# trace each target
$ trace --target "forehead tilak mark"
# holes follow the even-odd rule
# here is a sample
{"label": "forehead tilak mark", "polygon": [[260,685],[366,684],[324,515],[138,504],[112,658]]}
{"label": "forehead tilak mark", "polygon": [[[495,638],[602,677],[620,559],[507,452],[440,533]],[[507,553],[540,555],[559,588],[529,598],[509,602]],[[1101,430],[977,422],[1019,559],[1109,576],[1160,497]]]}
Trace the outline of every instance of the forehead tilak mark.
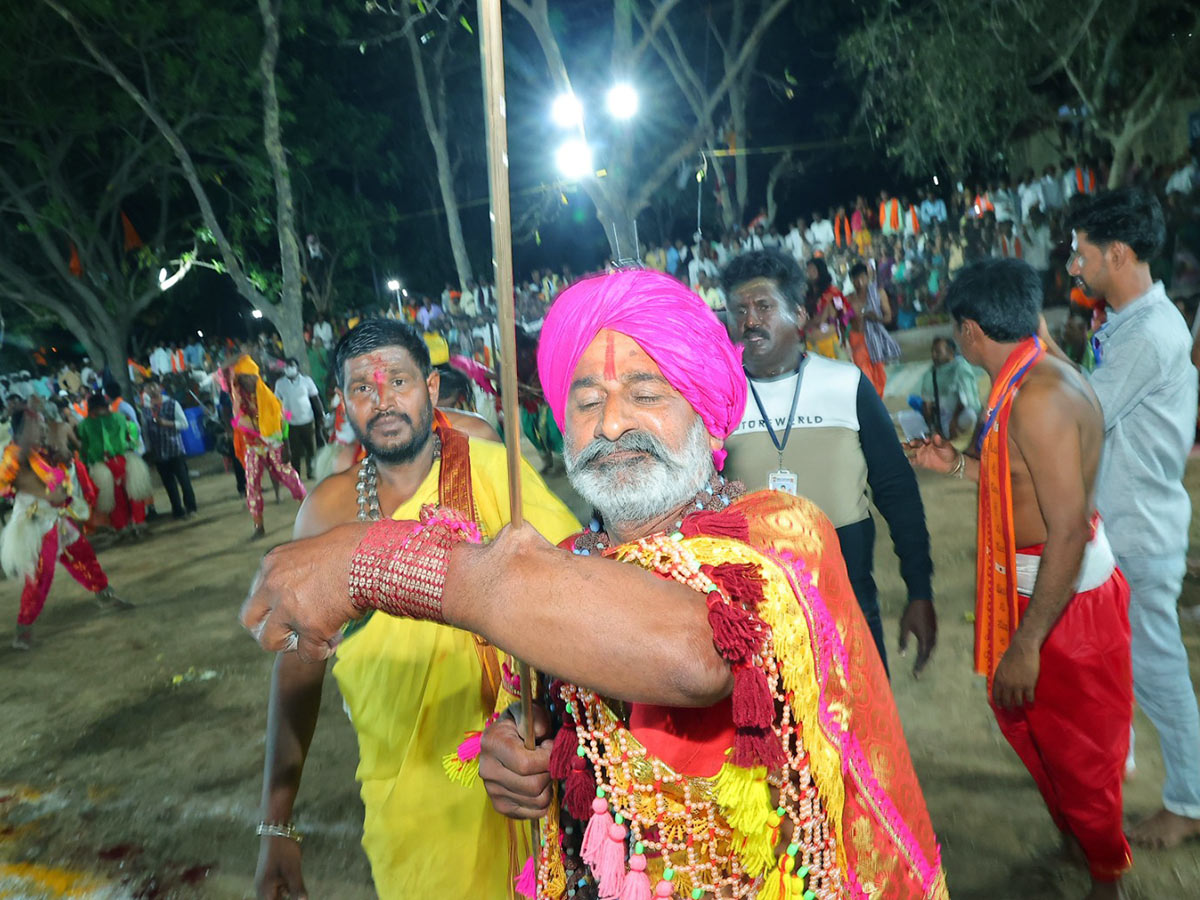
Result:
{"label": "forehead tilak mark", "polygon": [[614,336],[610,331],[606,336],[604,375],[605,380],[615,380],[616,376],[615,361],[615,347]]}

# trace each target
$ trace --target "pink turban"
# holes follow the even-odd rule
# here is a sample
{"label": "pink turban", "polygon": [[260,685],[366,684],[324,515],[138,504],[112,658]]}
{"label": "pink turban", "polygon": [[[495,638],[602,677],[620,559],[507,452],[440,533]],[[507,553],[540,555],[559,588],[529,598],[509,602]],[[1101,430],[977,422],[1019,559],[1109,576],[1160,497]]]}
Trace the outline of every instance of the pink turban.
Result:
{"label": "pink turban", "polygon": [[[654,360],[669,383],[679,391],[701,418],[710,434],[723,440],[739,426],[748,393],[741,362],[742,350],[731,342],[725,328],[701,298],[672,277],[650,270],[631,270],[585,278],[560,293],[548,313],[540,337],[538,365],[543,391],[560,429],[564,427],[564,415],[568,394],[579,359],[600,331],[607,329],[629,336]],[[722,469],[726,453],[722,449],[714,452],[715,467]]]}

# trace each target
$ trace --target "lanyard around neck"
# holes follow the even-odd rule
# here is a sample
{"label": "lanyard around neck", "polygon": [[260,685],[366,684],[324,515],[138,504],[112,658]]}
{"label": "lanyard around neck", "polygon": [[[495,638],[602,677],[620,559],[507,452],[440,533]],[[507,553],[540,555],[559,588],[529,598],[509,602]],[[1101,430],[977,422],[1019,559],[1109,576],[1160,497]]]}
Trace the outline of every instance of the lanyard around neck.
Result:
{"label": "lanyard around neck", "polygon": [[771,424],[770,418],[754,385],[753,379],[748,377],[748,383],[753,397],[763,419],[764,425],[769,436],[778,453],[779,465],[782,470],[783,463],[783,454],[788,443],[794,422],[802,380],[802,371],[808,354],[802,354],[795,373],[796,381],[789,414],[782,442],[778,438]]}

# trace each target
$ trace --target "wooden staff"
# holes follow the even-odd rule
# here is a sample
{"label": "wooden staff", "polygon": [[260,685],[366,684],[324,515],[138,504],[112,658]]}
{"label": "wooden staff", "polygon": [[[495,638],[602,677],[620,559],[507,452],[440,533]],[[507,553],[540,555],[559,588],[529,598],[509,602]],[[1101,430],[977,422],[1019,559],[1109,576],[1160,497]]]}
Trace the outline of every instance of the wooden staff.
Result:
{"label": "wooden staff", "polygon": [[[507,461],[511,526],[517,527],[523,523],[521,481],[521,430],[516,359],[515,312],[511,222],[501,0],[479,0],[478,7],[491,209],[494,279],[500,347],[496,368],[499,375]],[[527,663],[518,661],[521,708],[526,730],[525,747],[531,750],[536,748],[533,721],[531,673]],[[540,842],[539,822],[531,819],[531,852],[536,868]]]}

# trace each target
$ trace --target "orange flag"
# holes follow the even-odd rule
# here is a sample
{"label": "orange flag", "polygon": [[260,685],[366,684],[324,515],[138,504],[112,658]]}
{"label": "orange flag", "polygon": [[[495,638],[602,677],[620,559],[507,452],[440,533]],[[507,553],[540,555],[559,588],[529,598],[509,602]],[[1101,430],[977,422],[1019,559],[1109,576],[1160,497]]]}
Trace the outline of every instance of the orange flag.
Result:
{"label": "orange flag", "polygon": [[143,242],[127,215],[122,210],[120,214],[122,223],[124,236],[124,251],[126,252],[143,247]]}

